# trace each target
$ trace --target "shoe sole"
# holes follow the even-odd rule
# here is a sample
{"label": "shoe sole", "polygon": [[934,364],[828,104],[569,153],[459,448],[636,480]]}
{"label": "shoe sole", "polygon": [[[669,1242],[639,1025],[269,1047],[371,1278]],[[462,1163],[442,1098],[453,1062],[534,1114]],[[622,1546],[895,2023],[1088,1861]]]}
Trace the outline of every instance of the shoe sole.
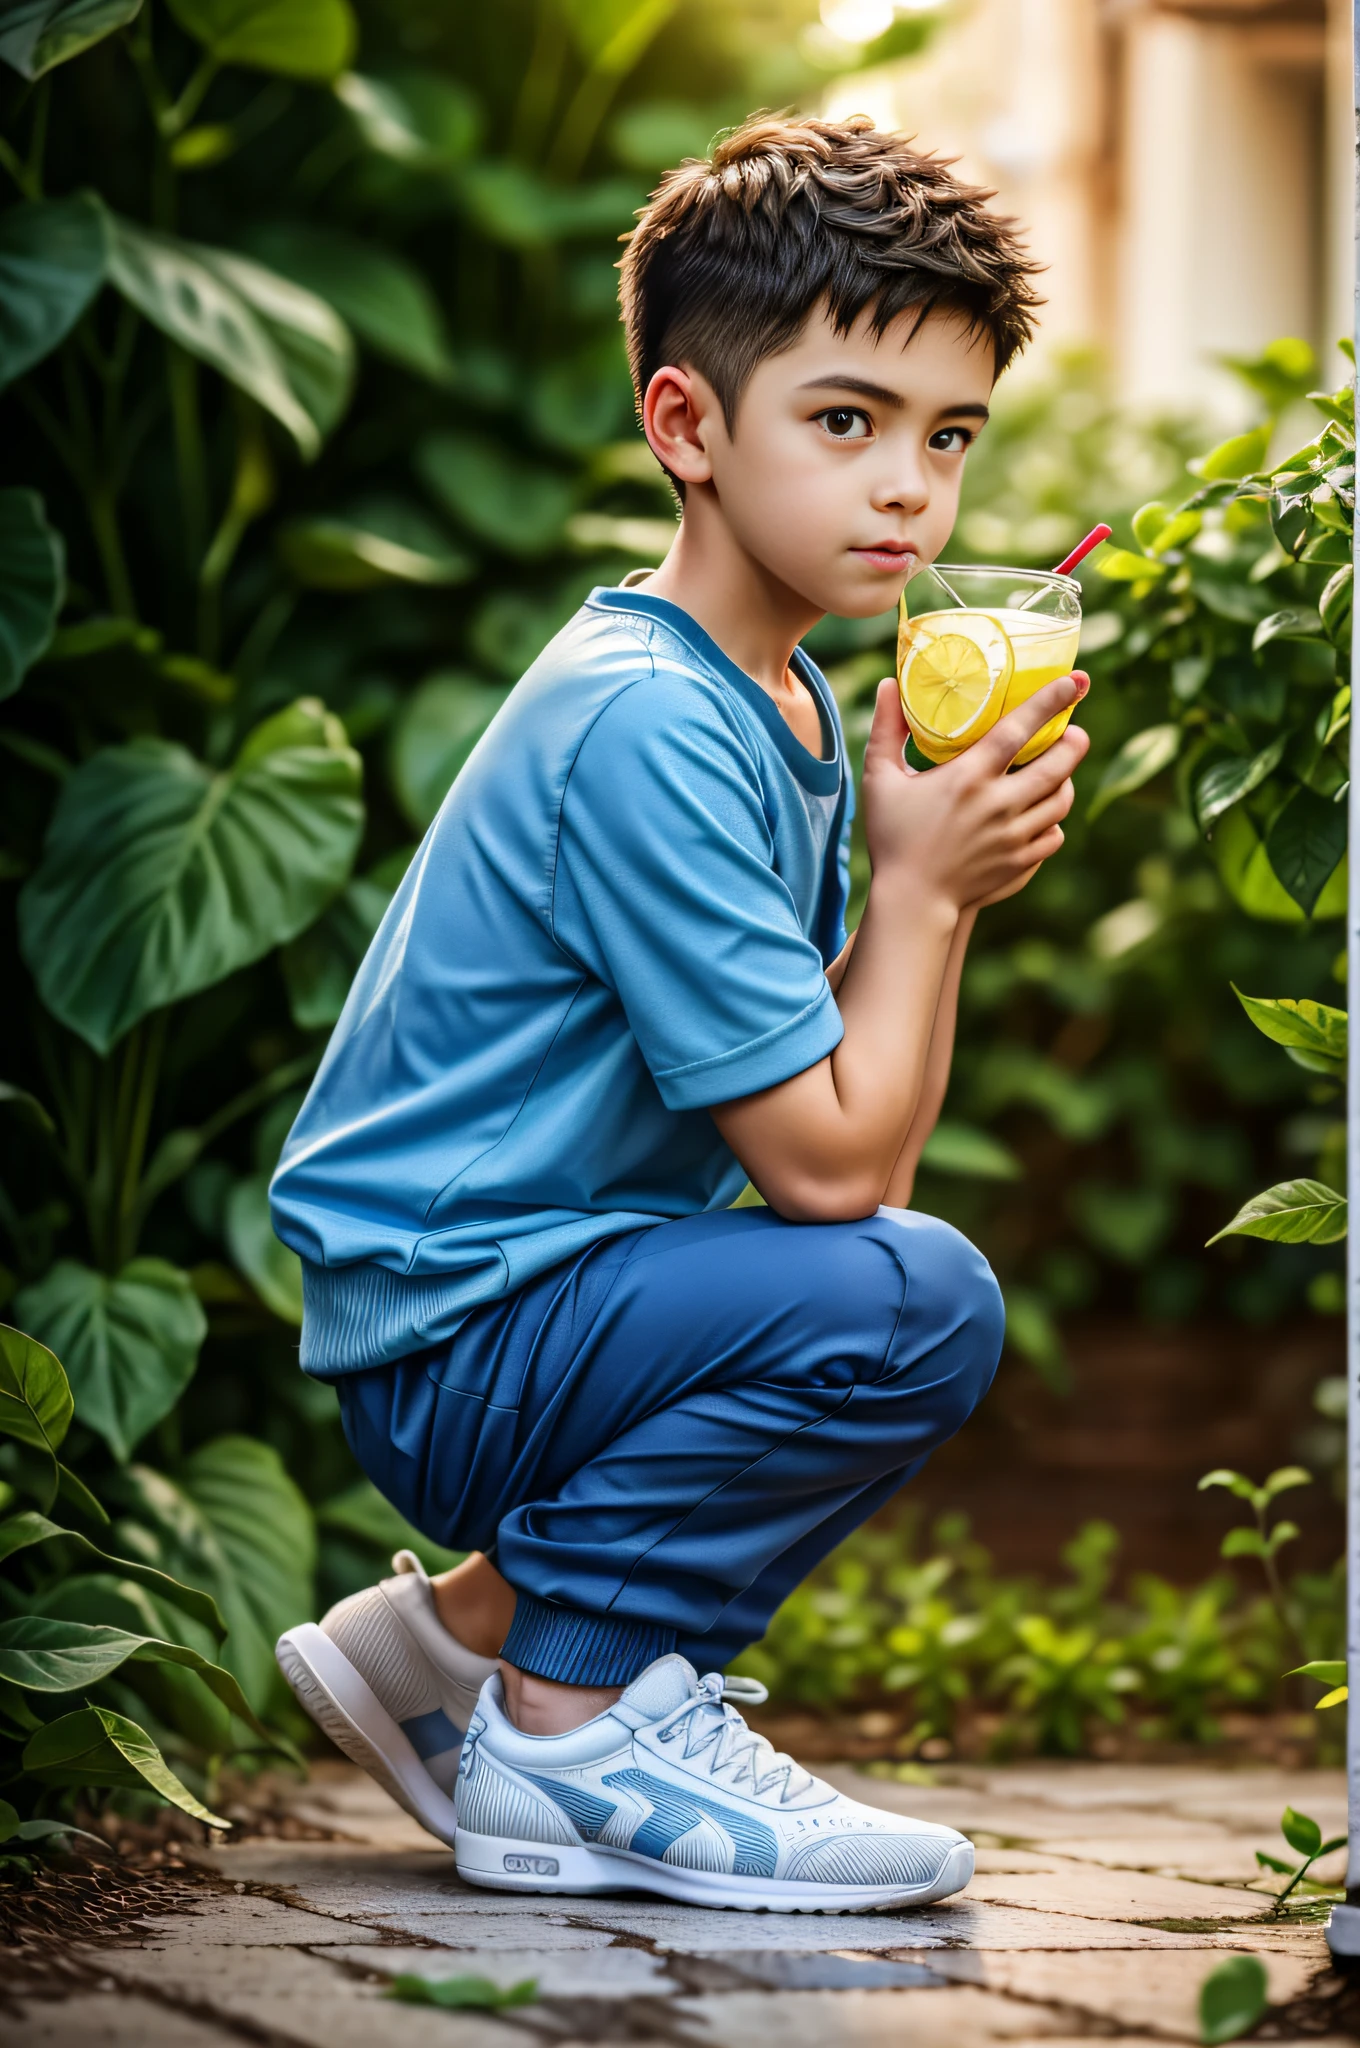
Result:
{"label": "shoe sole", "polygon": [[973,1844],[964,1841],[952,1848],[935,1879],[917,1886],[827,1886],[712,1873],[667,1866],[633,1852],[602,1847],[568,1847],[470,1834],[460,1830],[455,1848],[458,1875],[475,1886],[506,1891],[586,1895],[638,1889],[692,1905],[754,1911],[842,1914],[928,1904],[962,1890],[973,1876]]}
{"label": "shoe sole", "polygon": [[276,1660],[297,1701],[335,1746],[376,1780],[403,1809],[434,1836],[452,1848],[456,1834],[455,1805],[435,1783],[403,1730],[377,1699],[362,1676],[317,1624],[303,1624],[281,1635],[276,1645]]}

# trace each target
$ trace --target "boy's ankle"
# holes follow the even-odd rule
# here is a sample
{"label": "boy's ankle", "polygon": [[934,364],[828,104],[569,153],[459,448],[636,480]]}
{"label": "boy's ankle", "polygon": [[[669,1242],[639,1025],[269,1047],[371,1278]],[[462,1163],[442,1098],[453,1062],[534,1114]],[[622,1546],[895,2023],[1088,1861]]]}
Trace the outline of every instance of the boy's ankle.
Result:
{"label": "boy's ankle", "polygon": [[624,1686],[593,1687],[562,1684],[541,1678],[502,1661],[500,1666],[507,1717],[519,1733],[540,1737],[565,1735],[606,1711],[623,1694]]}
{"label": "boy's ankle", "polygon": [[473,1553],[456,1567],[431,1579],[430,1584],[436,1613],[441,1624],[462,1647],[480,1657],[496,1659],[513,1621],[516,1601],[515,1591],[482,1553]]}

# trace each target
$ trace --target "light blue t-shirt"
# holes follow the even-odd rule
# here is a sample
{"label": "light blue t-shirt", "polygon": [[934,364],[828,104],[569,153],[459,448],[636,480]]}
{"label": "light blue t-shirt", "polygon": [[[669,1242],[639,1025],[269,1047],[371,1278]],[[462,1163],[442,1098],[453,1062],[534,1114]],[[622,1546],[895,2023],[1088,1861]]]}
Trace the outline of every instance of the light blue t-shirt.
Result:
{"label": "light blue t-shirt", "polygon": [[393,1359],[448,1337],[472,1307],[504,1295],[605,1236],[732,1203],[746,1179],[707,1108],[774,1085],[818,1062],[839,1043],[843,1027],[823,970],[843,945],[851,790],[834,698],[801,651],[793,664],[821,707],[824,760],[799,743],[770,699],[679,606],[634,589],[598,589],[544,651],[507,699],[448,794],[369,948],[270,1186],[275,1229],[304,1261],[303,1367],[325,1378]]}

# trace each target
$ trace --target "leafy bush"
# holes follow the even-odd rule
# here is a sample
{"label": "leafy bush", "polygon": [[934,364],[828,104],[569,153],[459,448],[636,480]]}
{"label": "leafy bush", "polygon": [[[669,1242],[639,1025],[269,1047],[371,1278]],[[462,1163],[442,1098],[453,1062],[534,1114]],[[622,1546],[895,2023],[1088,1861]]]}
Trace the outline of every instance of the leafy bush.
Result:
{"label": "leafy bush", "polygon": [[[1002,1748],[1020,1742],[1046,1753],[1075,1755],[1087,1749],[1093,1726],[1129,1720],[1146,1737],[1211,1742],[1221,1735],[1216,1715],[1229,1710],[1262,1710],[1280,1697],[1277,1675],[1292,1643],[1302,1640],[1316,1656],[1335,1655],[1344,1631],[1340,1576],[1301,1575],[1276,1599],[1246,1597],[1227,1573],[1185,1590],[1151,1574],[1136,1575],[1122,1598],[1110,1592],[1120,1540],[1108,1522],[1087,1522],[1062,1552],[1068,1578],[1053,1585],[996,1574],[988,1552],[969,1538],[966,1519],[952,1514],[935,1523],[929,1555],[914,1555],[914,1526],[908,1512],[893,1528],[866,1527],[848,1540],[777,1612],[762,1643],[738,1659],[738,1669],[765,1682],[776,1704],[850,1708],[901,1707],[908,1723],[895,1753],[911,1758],[925,1742],[956,1737],[966,1714],[1003,1709],[1005,1724],[991,1739]],[[1229,1533],[1224,1554],[1240,1554]]]}

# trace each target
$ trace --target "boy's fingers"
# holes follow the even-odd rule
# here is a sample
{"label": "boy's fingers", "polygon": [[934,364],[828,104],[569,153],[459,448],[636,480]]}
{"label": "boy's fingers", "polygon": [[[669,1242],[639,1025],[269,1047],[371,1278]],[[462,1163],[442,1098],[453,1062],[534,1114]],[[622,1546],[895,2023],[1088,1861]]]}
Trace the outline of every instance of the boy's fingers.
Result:
{"label": "boy's fingers", "polygon": [[1023,811],[1043,801],[1057,788],[1070,778],[1089,750],[1089,737],[1081,727],[1069,726],[1059,739],[1031,762],[1013,772],[1007,779],[1011,797],[1017,811]]}
{"label": "boy's fingers", "polygon": [[904,768],[903,751],[909,735],[909,727],[902,710],[896,678],[888,677],[881,680],[877,691],[873,720],[866,748],[865,768],[878,765],[886,758],[900,768]]}
{"label": "boy's fingers", "polygon": [[1083,672],[1077,671],[1044,687],[1010,713],[979,741],[973,752],[991,772],[1004,772],[1026,745],[1051,719],[1078,703],[1089,688],[1089,677]]}

